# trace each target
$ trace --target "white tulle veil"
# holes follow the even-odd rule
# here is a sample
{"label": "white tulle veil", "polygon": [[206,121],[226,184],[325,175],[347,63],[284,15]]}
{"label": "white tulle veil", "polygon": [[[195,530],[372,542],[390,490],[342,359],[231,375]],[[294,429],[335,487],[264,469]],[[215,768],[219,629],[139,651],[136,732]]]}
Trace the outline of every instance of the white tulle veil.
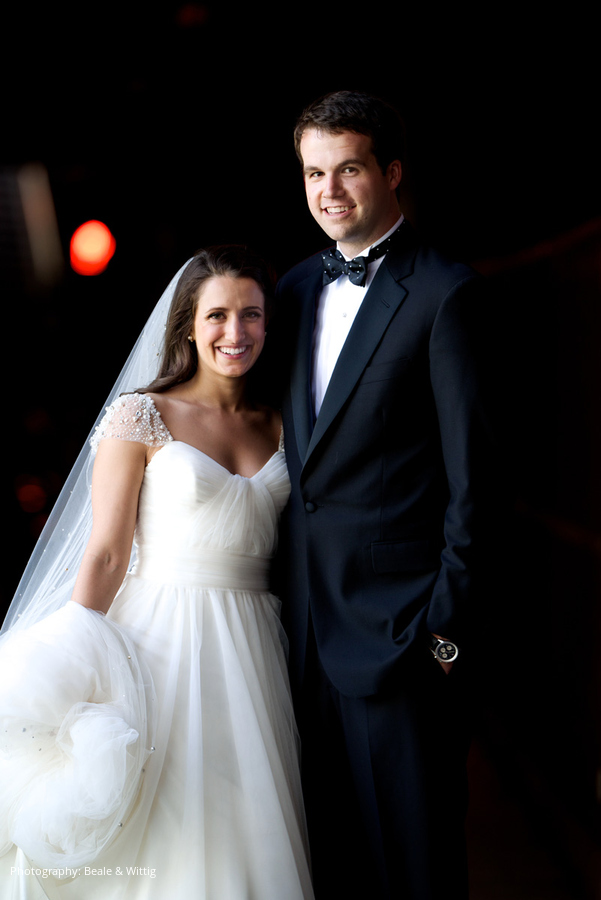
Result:
{"label": "white tulle veil", "polygon": [[1,633],[28,626],[50,614],[69,600],[85,548],[88,541],[92,523],[91,494],[91,479],[93,460],[90,439],[107,407],[121,394],[149,384],[157,375],[162,351],[166,321],[178,281],[190,260],[188,260],[173,277],[149,318],[93,425],[90,434],[71,471],[34,549],[2,626]]}

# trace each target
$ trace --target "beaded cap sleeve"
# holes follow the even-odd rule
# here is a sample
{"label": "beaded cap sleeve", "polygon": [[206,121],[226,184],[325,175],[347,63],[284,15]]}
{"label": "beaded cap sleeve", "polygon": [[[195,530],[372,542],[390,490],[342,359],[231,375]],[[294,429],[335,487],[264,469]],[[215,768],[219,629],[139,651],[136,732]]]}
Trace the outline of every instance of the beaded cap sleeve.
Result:
{"label": "beaded cap sleeve", "polygon": [[171,435],[164,423],[159,412],[150,396],[136,393],[132,393],[120,397],[106,408],[106,412],[91,438],[90,444],[94,453],[97,449],[100,441],[105,438],[113,438],[142,443],[148,447],[159,448],[173,440]]}

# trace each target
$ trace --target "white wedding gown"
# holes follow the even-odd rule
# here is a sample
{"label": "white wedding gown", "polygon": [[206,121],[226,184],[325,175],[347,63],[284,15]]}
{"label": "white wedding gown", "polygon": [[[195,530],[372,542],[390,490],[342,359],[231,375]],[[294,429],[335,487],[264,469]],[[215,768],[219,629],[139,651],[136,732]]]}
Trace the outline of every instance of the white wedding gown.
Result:
{"label": "white wedding gown", "polygon": [[290,697],[278,600],[266,590],[268,565],[276,543],[278,517],[288,497],[289,483],[282,448],[251,478],[234,475],[199,450],[171,438],[150,398],[133,394],[110,407],[97,436],[140,440],[160,448],[147,466],[141,490],[135,540],[136,560],[106,618],[71,601],[31,628],[7,634],[0,650],[0,900],[118,900],[306,900],[312,898],[300,784],[297,738]]}

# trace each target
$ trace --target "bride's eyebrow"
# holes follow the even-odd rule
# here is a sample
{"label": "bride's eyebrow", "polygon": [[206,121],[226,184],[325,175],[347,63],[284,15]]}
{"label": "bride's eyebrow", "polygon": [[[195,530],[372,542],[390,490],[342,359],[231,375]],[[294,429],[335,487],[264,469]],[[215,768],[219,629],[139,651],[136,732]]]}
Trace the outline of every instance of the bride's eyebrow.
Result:
{"label": "bride's eyebrow", "polygon": [[[230,311],[229,307],[214,307],[206,310],[204,314],[209,314],[215,312],[226,312]],[[242,309],[241,312],[246,312],[252,310],[263,312],[263,308],[259,305],[251,305]]]}

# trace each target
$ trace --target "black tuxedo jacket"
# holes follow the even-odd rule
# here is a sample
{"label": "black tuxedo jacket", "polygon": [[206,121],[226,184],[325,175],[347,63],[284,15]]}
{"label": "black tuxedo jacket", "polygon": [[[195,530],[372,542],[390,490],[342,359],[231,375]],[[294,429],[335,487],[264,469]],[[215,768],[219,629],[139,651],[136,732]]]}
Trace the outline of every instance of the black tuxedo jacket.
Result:
{"label": "black tuxedo jacket", "polygon": [[438,633],[463,645],[473,613],[474,574],[484,530],[489,437],[481,398],[478,370],[479,350],[486,350],[479,328],[483,280],[468,267],[450,261],[419,243],[409,224],[404,225],[368,290],[337,363],[317,418],[314,422],[310,383],[314,316],[322,281],[321,254],[304,261],[282,278],[278,287],[279,341],[290,362],[289,389],[282,405],[286,454],[293,489],[282,522],[277,571],[285,625],[289,636],[292,677],[301,678],[310,621],[323,667],[335,687],[348,696],[367,696],[382,689],[416,653],[428,655],[427,632]]}

